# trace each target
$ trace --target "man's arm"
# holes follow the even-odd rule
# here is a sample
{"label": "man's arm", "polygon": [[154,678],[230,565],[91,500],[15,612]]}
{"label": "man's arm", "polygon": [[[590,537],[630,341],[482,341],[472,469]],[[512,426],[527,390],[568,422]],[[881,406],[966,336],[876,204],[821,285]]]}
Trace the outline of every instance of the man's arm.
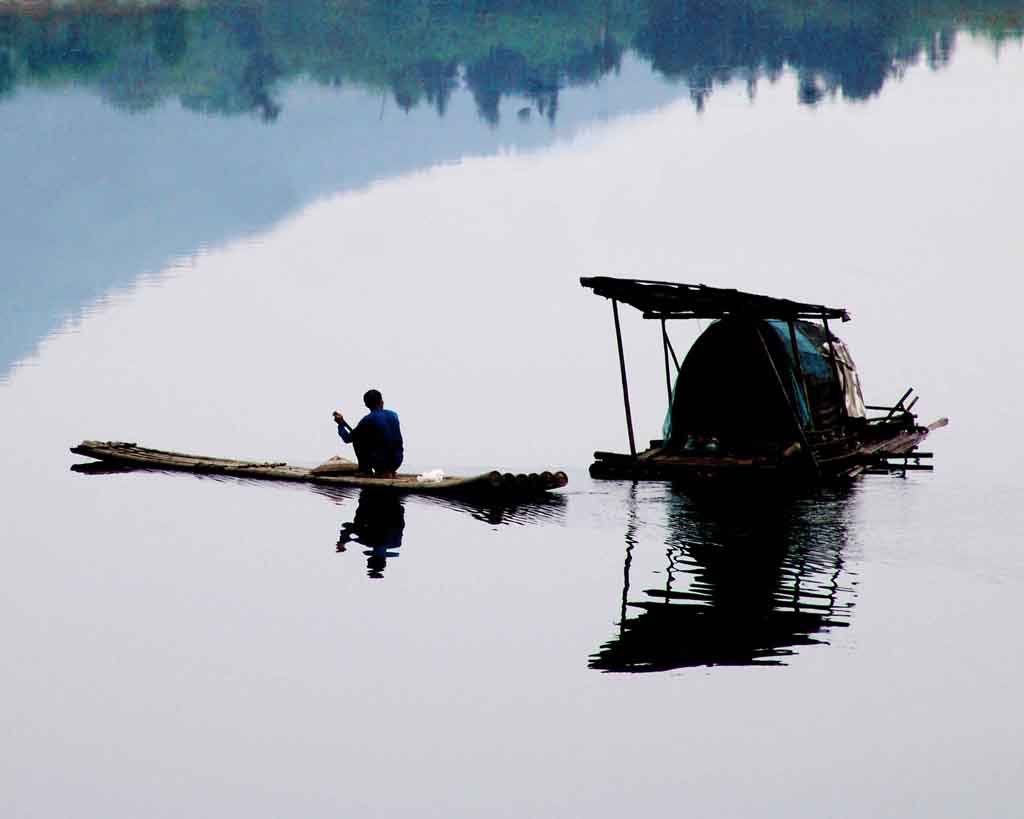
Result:
{"label": "man's arm", "polygon": [[353,429],[339,412],[335,411],[333,414],[333,418],[337,425],[339,435],[345,443],[352,443],[354,430]]}

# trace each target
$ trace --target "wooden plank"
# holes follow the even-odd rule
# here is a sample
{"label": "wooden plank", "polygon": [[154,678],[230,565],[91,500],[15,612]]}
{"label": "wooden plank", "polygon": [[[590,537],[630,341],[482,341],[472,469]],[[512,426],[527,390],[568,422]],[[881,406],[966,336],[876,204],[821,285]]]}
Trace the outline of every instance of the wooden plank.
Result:
{"label": "wooden plank", "polygon": [[904,394],[889,411],[889,412],[886,418],[890,417],[898,411],[903,410],[903,403],[913,392],[915,388],[911,387]]}

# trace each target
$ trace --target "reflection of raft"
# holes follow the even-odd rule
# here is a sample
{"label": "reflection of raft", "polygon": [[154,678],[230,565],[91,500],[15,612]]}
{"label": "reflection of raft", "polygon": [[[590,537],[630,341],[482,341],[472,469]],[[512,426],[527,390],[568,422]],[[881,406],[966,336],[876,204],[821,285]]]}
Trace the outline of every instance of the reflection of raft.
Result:
{"label": "reflection of raft", "polygon": [[[356,463],[336,458],[316,468],[291,466],[284,462],[246,461],[207,457],[140,447],[133,443],[84,441],[70,451],[96,459],[104,464],[118,468],[185,471],[198,474],[219,475],[256,479],[314,483],[335,486],[372,487],[400,492],[459,496],[520,497],[540,494],[567,485],[567,477],[562,471],[525,474],[502,473],[497,471],[462,477],[454,476],[435,481],[419,481],[416,475],[399,473],[394,479],[359,476]],[[89,471],[89,465],[76,465],[80,471]]]}

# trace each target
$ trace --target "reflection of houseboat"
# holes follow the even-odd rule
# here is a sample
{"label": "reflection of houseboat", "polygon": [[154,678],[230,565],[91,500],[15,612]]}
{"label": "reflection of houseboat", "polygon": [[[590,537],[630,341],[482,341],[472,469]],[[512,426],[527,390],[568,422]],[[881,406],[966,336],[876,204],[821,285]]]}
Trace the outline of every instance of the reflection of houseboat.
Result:
{"label": "reflection of houseboat", "polygon": [[[825,487],[780,498],[770,493],[748,493],[742,504],[733,502],[734,495],[692,498],[672,488],[662,497],[648,495],[645,519],[650,521],[654,506],[663,506],[667,514],[665,543],[654,546],[639,517],[635,483],[630,490],[623,583],[617,633],[590,657],[589,667],[606,672],[650,673],[701,666],[781,665],[805,646],[829,643],[832,631],[849,625],[855,601],[855,583],[844,558],[856,485]],[[664,555],[660,570],[651,571],[651,557]]]}
{"label": "reflection of houseboat", "polygon": [[[929,432],[948,423],[945,418],[923,427],[917,423],[910,389],[893,407],[865,406],[855,366],[844,344],[830,331],[829,320],[850,320],[846,310],[703,286],[604,277],[582,278],[581,285],[612,301],[630,449],[630,454],[597,452],[590,470],[594,478],[710,478],[725,475],[781,475],[813,479],[932,468],[920,461],[931,456],[916,449]],[[662,438],[638,454],[633,431],[618,309],[619,302],[639,309],[645,319],[660,321],[669,407]],[[701,319],[713,321],[679,364],[667,330],[668,320]]]}

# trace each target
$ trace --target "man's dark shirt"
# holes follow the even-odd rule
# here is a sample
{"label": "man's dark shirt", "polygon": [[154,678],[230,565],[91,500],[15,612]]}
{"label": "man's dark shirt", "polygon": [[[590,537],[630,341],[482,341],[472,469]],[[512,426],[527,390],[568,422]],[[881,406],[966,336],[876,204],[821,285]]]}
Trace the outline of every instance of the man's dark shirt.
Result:
{"label": "man's dark shirt", "polygon": [[354,430],[346,423],[338,424],[338,432],[343,441],[355,444],[361,452],[367,453],[375,461],[385,461],[395,464],[395,468],[402,462],[404,454],[403,442],[398,415],[394,411],[381,408],[373,410],[359,421]]}

